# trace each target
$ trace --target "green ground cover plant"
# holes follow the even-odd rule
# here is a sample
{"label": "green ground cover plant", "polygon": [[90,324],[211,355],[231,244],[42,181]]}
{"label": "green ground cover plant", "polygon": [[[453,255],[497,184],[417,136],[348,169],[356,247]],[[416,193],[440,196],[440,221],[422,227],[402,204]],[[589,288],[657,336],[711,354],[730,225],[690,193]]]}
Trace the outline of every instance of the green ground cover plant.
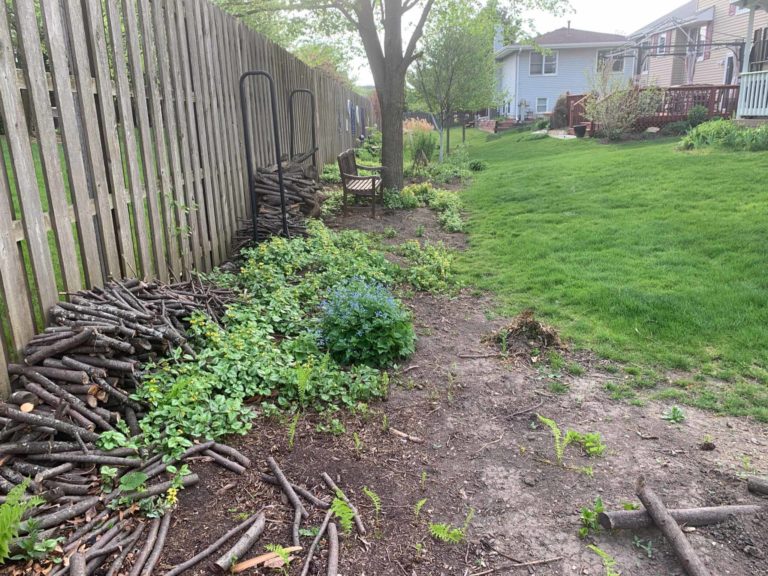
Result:
{"label": "green ground cover plant", "polygon": [[768,293],[764,288],[768,279],[764,241],[765,186],[757,177],[768,160],[766,153],[736,154],[714,148],[695,154],[679,152],[675,141],[665,139],[609,145],[595,141],[521,140],[515,135],[487,135],[474,131],[468,133],[472,154],[489,162],[488,170],[478,173],[462,197],[469,212],[470,248],[457,256],[457,268],[465,282],[498,294],[504,314],[512,316],[529,307],[578,347],[591,349],[607,359],[655,369],[660,376],[648,385],[657,387],[665,369],[693,370],[702,375],[686,388],[674,388],[675,400],[734,415],[750,415],[768,421]]}
{"label": "green ground cover plant", "polygon": [[715,119],[698,125],[690,130],[681,140],[681,148],[688,150],[715,147],[727,150],[756,152],[761,151],[768,151],[768,126],[749,127],[738,124],[731,120],[721,119]]}
{"label": "green ground cover plant", "polygon": [[[416,289],[436,289],[452,281],[448,268],[429,268],[418,261],[425,257],[419,249],[404,258],[403,268],[389,261],[374,239],[356,231],[334,232],[314,220],[306,238],[274,238],[244,252],[240,273],[216,273],[209,279],[242,292],[240,302],[230,305],[219,324],[201,313],[191,317],[189,330],[194,356],[177,351],[147,368],[137,397],[151,407],[141,422],[143,443],[161,446],[168,454],[178,454],[198,438],[214,439],[228,434],[248,432],[254,416],[286,414],[288,419],[311,409],[325,414],[327,431],[343,430],[343,424],[332,415],[340,409],[365,410],[368,402],[387,394],[389,379],[385,368],[413,352],[415,337],[410,314],[390,291],[413,277],[422,283]],[[106,439],[113,448],[122,444],[114,433]]]}

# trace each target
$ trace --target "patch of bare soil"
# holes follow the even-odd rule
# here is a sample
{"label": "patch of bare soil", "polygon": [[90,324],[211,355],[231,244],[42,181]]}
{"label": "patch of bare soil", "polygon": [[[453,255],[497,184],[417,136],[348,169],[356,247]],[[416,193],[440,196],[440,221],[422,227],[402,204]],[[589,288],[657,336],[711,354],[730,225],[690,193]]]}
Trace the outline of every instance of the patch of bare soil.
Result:
{"label": "patch of bare soil", "polygon": [[[202,479],[198,486],[183,492],[160,568],[167,568],[192,556],[237,523],[240,516],[267,507],[268,530],[251,554],[261,553],[266,543],[290,545],[293,512],[278,490],[259,481],[269,455],[279,460],[288,478],[326,498],[330,497],[319,476],[327,471],[359,508],[369,532],[363,538],[353,533],[342,538],[340,572],[344,575],[473,575],[498,567],[494,574],[596,575],[605,573],[599,558],[585,546],[592,541],[616,559],[615,569],[625,576],[684,574],[669,546],[657,530],[600,533],[585,540],[578,538],[579,510],[600,496],[609,510],[622,509],[622,502],[637,502],[633,489],[641,473],[671,508],[762,502],[746,490],[745,474],[768,471],[768,427],[743,419],[720,417],[688,407],[683,425],[673,425],[660,418],[666,407],[653,401],[639,407],[611,400],[603,385],[621,377],[599,371],[601,363],[586,354],[572,355],[587,369],[583,377],[564,377],[570,391],[558,396],[547,391],[543,371],[534,364],[499,355],[492,336],[511,322],[493,317],[494,301],[466,291],[452,298],[418,294],[406,301],[414,314],[419,338],[415,355],[396,373],[388,399],[362,414],[340,416],[347,432],[337,436],[315,429],[326,420],[316,415],[303,416],[290,449],[288,423],[259,419],[247,436],[230,440],[253,460],[255,466],[239,477],[208,464],[193,466]],[[686,535],[713,575],[768,575],[768,511],[756,515],[733,518],[720,525],[696,529]],[[563,466],[556,465],[551,432],[537,423],[536,413],[555,420],[561,428],[600,433],[608,449],[602,458],[587,458],[573,445],[567,448]],[[372,231],[395,226],[401,242],[421,223],[436,239],[441,237],[430,211],[409,211],[372,220],[355,208],[347,219],[334,219],[335,226],[356,225]],[[429,536],[429,522],[462,526],[470,509],[475,510],[464,543],[439,543]],[[362,488],[376,491],[383,504],[379,516]],[[319,526],[324,512],[310,506],[311,516],[303,527]],[[309,574],[325,574],[325,546]],[[499,568],[513,561],[524,563],[556,559],[522,568]],[[423,440],[419,444],[394,435],[393,428]],[[698,448],[706,437],[717,446],[710,452]],[[205,562],[187,574],[211,574]],[[300,574],[301,552],[287,573]],[[413,509],[421,499],[427,499],[418,517]],[[591,476],[577,470],[588,465],[594,469]],[[312,536],[302,536],[302,546],[309,546]]]}
{"label": "patch of bare soil", "polygon": [[376,234],[383,234],[388,230],[393,230],[397,232],[396,236],[383,239],[387,243],[396,244],[415,238],[432,242],[443,242],[447,247],[462,250],[466,248],[466,236],[462,234],[448,233],[441,229],[433,211],[427,208],[419,208],[411,210],[390,210],[377,206],[377,214],[375,219],[371,218],[371,211],[369,206],[350,206],[346,216],[342,214],[326,220],[326,224],[333,229],[353,228]]}

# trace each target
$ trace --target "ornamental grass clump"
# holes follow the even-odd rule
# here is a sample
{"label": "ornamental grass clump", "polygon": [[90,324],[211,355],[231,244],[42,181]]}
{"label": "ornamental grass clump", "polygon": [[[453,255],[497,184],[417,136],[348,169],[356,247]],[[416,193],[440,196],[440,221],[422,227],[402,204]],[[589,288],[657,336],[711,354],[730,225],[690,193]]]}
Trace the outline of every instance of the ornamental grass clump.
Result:
{"label": "ornamental grass clump", "polygon": [[411,315],[395,297],[381,284],[360,278],[354,278],[349,281],[335,286],[329,292],[326,300],[321,303],[320,328],[320,344],[338,361],[345,365],[361,363],[374,367],[383,367],[391,364],[398,359],[410,356],[415,350],[415,336]]}

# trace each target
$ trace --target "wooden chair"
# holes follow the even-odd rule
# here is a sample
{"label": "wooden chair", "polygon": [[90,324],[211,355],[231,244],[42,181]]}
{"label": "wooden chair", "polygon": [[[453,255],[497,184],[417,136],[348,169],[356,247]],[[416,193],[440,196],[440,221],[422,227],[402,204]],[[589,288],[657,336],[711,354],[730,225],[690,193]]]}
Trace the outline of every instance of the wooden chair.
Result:
{"label": "wooden chair", "polygon": [[372,217],[375,218],[375,210],[377,193],[381,196],[381,180],[380,176],[360,176],[358,173],[358,168],[365,170],[380,172],[383,168],[380,166],[366,166],[357,164],[354,149],[349,149],[339,154],[337,158],[343,187],[343,208],[345,215],[347,211],[347,193],[357,196],[371,197],[372,201]]}

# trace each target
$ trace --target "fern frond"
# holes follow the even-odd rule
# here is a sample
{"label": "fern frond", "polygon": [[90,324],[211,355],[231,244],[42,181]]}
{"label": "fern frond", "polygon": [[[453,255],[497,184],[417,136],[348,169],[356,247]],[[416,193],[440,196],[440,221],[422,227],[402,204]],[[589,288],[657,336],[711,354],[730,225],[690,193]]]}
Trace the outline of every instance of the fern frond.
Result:
{"label": "fern frond", "polygon": [[331,510],[338,520],[343,532],[347,534],[351,533],[354,519],[354,512],[346,502],[337,496],[332,502],[331,506]]}
{"label": "fern frond", "polygon": [[414,514],[417,519],[419,518],[421,510],[428,500],[427,498],[422,498],[424,499],[419,500],[414,507]]}
{"label": "fern frond", "polygon": [[18,535],[21,519],[26,511],[43,503],[42,498],[36,496],[32,497],[27,500],[22,500],[30,480],[26,480],[10,490],[6,498],[6,502],[0,505],[0,565],[11,555],[9,547],[12,540]]}
{"label": "fern frond", "polygon": [[381,503],[381,499],[377,493],[367,487],[363,487],[363,491],[366,496],[371,500],[374,506],[376,516],[377,518],[380,514],[382,506]]}
{"label": "fern frond", "polygon": [[447,543],[458,544],[464,539],[464,531],[460,528],[456,528],[444,523],[430,523],[429,528],[431,536],[436,539]]}

